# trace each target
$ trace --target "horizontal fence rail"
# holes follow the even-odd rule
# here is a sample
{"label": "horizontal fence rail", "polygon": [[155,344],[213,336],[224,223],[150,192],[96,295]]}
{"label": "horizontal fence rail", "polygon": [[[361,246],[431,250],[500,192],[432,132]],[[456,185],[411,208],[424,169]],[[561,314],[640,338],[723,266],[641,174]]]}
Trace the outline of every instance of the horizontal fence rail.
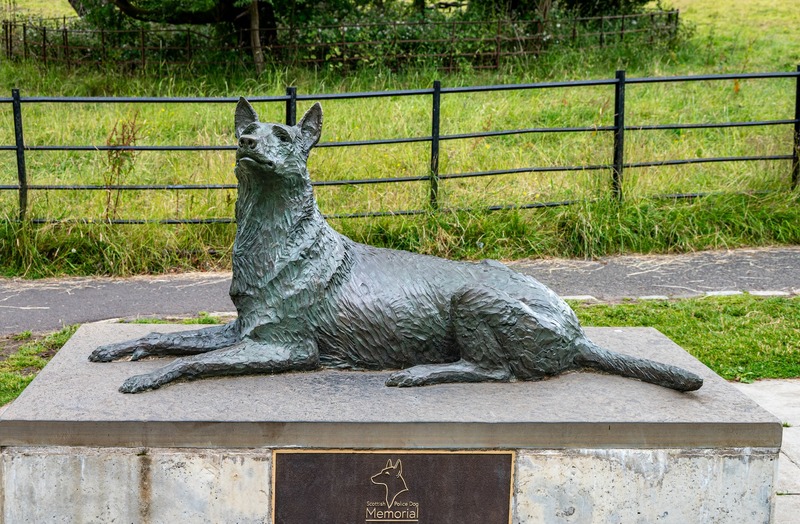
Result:
{"label": "horizontal fence rail", "polygon": [[[679,25],[679,11],[658,10],[624,15],[547,19],[466,20],[438,18],[412,22],[344,23],[333,25],[310,25],[266,27],[258,30],[267,60],[279,64],[318,65],[322,64],[351,66],[379,62],[395,68],[415,62],[435,63],[447,70],[456,69],[466,64],[475,69],[496,68],[509,58],[540,55],[554,44],[584,49],[606,46],[635,39],[651,44],[670,40],[676,36]],[[90,29],[80,27],[77,19],[68,25],[65,19],[61,28],[54,24],[7,20],[2,22],[3,44],[0,56],[9,60],[34,59],[43,65],[62,64],[69,68],[77,65],[102,64],[131,69],[145,68],[149,65],[199,65],[233,58],[248,64],[252,53],[250,31],[243,29],[234,34],[215,38],[194,28],[145,28],[120,30]]]}
{"label": "horizontal fence rail", "polygon": [[[347,186],[427,182],[429,186],[428,208],[328,215],[335,218],[350,218],[428,214],[440,208],[439,181],[527,173],[606,171],[610,174],[609,192],[615,199],[622,200],[625,169],[697,164],[760,161],[792,161],[787,185],[793,189],[798,187],[800,168],[800,64],[794,72],[713,75],[655,78],[626,78],[624,71],[618,71],[614,79],[446,88],[436,81],[431,89],[325,94],[300,94],[295,87],[287,87],[287,95],[251,97],[250,101],[284,104],[287,125],[296,123],[297,101],[352,100],[388,97],[425,97],[430,99],[431,135],[357,141],[322,142],[316,146],[322,148],[361,147],[420,142],[431,143],[424,175],[414,176],[314,181],[315,186]],[[632,125],[625,123],[625,86],[661,83],[760,79],[795,78],[794,118],[773,120]],[[574,127],[525,128],[444,135],[440,131],[442,98],[453,94],[586,87],[607,87],[614,90],[613,125]],[[237,97],[218,98],[88,97],[23,97],[18,89],[13,89],[9,98],[0,98],[0,107],[10,103],[13,114],[14,144],[0,144],[0,151],[14,151],[16,156],[17,183],[0,185],[0,191],[18,192],[18,219],[39,223],[61,222],[65,220],[46,217],[28,217],[28,196],[30,191],[137,191],[234,190],[236,184],[29,184],[26,161],[27,155],[43,151],[151,151],[227,151],[237,149],[234,145],[203,146],[147,145],[26,145],[24,137],[23,107],[36,104],[120,104],[235,104]],[[609,133],[614,137],[609,163],[582,165],[534,166],[471,172],[439,173],[440,142],[488,137],[534,134]],[[786,154],[688,158],[633,162],[625,161],[624,139],[627,132],[748,127],[755,126],[793,126],[791,143],[786,144]],[[233,217],[159,219],[143,218],[128,219],[68,218],[72,221],[123,224],[161,223],[174,224],[232,223]],[[509,205],[501,204],[485,206],[482,210],[529,209],[571,205],[579,200],[561,200]],[[675,193],[659,197],[678,199],[700,197],[707,193]]]}

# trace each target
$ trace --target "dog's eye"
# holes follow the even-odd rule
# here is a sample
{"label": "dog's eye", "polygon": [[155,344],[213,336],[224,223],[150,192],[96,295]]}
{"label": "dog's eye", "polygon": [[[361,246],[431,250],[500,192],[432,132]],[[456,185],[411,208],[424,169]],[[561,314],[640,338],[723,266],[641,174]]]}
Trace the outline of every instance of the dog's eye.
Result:
{"label": "dog's eye", "polygon": [[275,128],[274,131],[274,135],[283,143],[290,143],[291,141],[291,136],[284,130],[280,128]]}

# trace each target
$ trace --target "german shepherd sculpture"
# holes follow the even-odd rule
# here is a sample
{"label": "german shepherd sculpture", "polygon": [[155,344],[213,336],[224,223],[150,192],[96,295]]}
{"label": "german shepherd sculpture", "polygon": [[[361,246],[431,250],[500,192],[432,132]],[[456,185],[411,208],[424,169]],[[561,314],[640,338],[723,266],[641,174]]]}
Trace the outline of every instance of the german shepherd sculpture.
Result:
{"label": "german shepherd sculpture", "polygon": [[97,362],[171,355],[180,357],[158,370],[126,379],[119,390],[129,394],[157,388],[173,381],[222,375],[268,373],[317,369],[321,366],[368,370],[397,369],[385,383],[390,386],[416,386],[454,382],[538,380],[569,370],[589,368],[633,378],[682,391],[696,390],[702,386],[701,377],[676,367],[615,353],[597,346],[586,337],[570,307],[546,286],[495,261],[468,263],[357,244],[328,226],[315,201],[306,162],[312,147],[318,142],[322,127],[322,108],[316,103],[295,126],[260,122],[252,106],[242,97],[235,111],[235,126],[238,143],[235,172],[238,180],[237,229],[233,250],[231,296],[239,317],[229,324],[194,331],[166,334],[151,333],[141,339],[98,347],[89,358]]}

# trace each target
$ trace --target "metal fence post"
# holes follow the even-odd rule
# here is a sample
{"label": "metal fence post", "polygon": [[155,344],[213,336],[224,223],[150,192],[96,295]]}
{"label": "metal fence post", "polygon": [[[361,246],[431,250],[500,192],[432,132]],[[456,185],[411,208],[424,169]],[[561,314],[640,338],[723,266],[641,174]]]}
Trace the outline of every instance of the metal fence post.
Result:
{"label": "metal fence post", "polygon": [[101,50],[100,48],[101,63],[106,64],[107,60],[106,41],[104,28],[101,27],[100,31],[101,41]]}
{"label": "metal fence post", "polygon": [[142,71],[146,70],[146,60],[145,37],[145,32],[143,27],[140,27],[140,54]]}
{"label": "metal fence post", "polygon": [[497,22],[496,34],[495,51],[495,69],[500,69],[501,45],[501,34],[502,28],[501,23],[502,23],[499,19]]}
{"label": "metal fence post", "polygon": [[793,164],[791,180],[791,188],[793,189],[797,188],[800,177],[800,65],[798,65],[796,69],[798,73],[796,80],[795,118],[794,129],[793,152]]}
{"label": "metal fence post", "polygon": [[27,207],[27,197],[28,189],[25,159],[25,150],[23,132],[23,127],[20,96],[19,89],[12,89],[12,102],[16,150],[19,191],[19,216],[20,220],[24,220],[26,215]]}
{"label": "metal fence post", "polygon": [[286,108],[285,117],[286,125],[291,126],[296,125],[297,107],[296,108],[297,87],[287,87],[286,94],[289,98],[286,102]]}
{"label": "metal fence post", "polygon": [[11,21],[3,21],[4,39],[4,44],[6,57],[10,60],[12,59],[12,55],[13,53],[12,48],[11,25]]}
{"label": "metal fence post", "polygon": [[600,22],[599,43],[601,47],[603,47],[605,43],[605,17],[601,15]]}
{"label": "metal fence post", "polygon": [[679,10],[674,10],[670,16],[671,22],[669,32],[670,30],[670,37],[674,39],[677,35],[679,27]]}
{"label": "metal fence post", "polygon": [[615,99],[614,128],[614,142],[612,184],[612,190],[613,196],[617,201],[622,201],[622,182],[624,162],[624,128],[625,70],[616,70]]}
{"label": "metal fence post", "polygon": [[65,25],[62,32],[63,44],[64,49],[63,52],[68,72],[71,68],[71,57],[69,45],[69,40],[68,31]]}
{"label": "metal fence post", "polygon": [[432,119],[430,169],[430,204],[433,210],[438,209],[438,193],[439,171],[439,146],[440,124],[440,97],[441,83],[438,79],[433,82],[432,105]]}

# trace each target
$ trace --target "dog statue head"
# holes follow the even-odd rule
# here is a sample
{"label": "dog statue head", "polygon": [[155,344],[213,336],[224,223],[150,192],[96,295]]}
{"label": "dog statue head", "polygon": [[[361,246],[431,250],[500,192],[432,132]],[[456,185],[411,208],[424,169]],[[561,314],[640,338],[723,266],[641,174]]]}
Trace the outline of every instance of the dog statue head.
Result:
{"label": "dog statue head", "polygon": [[322,110],[319,103],[315,103],[305,114],[297,125],[293,126],[271,123],[263,123],[259,121],[257,113],[246,99],[240,98],[235,111],[235,127],[238,144],[235,173],[240,182],[265,183],[270,184],[305,185],[310,182],[306,164],[310,151],[320,138],[322,125]]}

